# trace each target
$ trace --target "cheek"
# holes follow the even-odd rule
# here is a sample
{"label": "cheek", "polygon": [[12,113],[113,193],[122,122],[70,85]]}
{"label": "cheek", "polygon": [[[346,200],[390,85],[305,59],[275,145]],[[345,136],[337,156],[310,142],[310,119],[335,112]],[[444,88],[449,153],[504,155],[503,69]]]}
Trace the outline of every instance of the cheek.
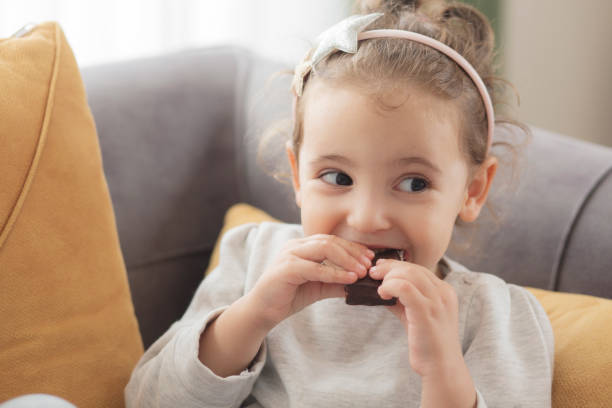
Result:
{"label": "cheek", "polygon": [[445,252],[450,242],[457,214],[454,210],[454,205],[436,205],[430,206],[423,212],[418,215],[413,217],[412,231],[417,235],[413,238],[420,243],[423,258],[438,260]]}
{"label": "cheek", "polygon": [[306,189],[303,193],[302,197],[301,216],[301,221],[304,232],[306,236],[320,233],[331,234],[341,218],[336,208],[332,205],[328,205],[316,195]]}
{"label": "cheek", "polygon": [[437,212],[428,217],[422,217],[420,227],[428,242],[436,242],[445,241],[452,233],[455,221],[455,217],[448,213],[443,213]]}

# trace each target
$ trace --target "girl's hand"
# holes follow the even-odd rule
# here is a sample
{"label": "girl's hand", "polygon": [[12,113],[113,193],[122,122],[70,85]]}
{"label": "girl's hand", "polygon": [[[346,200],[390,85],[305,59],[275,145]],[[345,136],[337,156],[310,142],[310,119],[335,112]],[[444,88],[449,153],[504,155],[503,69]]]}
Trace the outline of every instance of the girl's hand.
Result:
{"label": "girl's hand", "polygon": [[249,295],[252,305],[256,308],[264,323],[270,329],[283,320],[307,306],[321,299],[335,297],[344,297],[344,286],[366,276],[374,253],[365,246],[331,235],[320,234],[288,241],[270,267],[262,275]]}
{"label": "girl's hand", "polygon": [[452,372],[462,371],[465,367],[458,332],[458,302],[456,293],[453,287],[439,278],[426,268],[412,263],[388,259],[379,259],[369,273],[375,279],[384,280],[377,291],[383,299],[398,298],[397,305],[387,307],[402,321],[408,336],[410,362],[414,371],[422,377],[438,379]]}

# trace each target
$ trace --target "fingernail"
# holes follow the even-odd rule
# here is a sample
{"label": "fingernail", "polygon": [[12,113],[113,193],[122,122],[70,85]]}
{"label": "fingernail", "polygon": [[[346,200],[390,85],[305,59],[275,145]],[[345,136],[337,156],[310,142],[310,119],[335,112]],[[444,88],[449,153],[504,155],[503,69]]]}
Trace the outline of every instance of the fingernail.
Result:
{"label": "fingernail", "polygon": [[371,266],[371,260],[365,256],[362,256],[361,259],[362,263],[364,264],[366,268],[370,266]]}
{"label": "fingernail", "polygon": [[377,275],[378,273],[378,271],[374,265],[371,269],[370,267],[370,275]]}
{"label": "fingernail", "polygon": [[375,254],[372,250],[368,249],[367,250],[366,252],[369,257],[369,258],[373,258],[375,255]]}

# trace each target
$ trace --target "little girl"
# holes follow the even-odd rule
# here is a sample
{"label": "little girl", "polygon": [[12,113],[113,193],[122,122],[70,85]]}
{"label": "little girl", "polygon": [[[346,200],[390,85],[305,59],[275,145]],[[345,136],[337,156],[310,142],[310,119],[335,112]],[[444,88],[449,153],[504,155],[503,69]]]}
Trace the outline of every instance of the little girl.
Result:
{"label": "little girl", "polygon": [[[489,274],[472,272],[445,256],[456,221],[474,222],[484,205],[497,168],[497,160],[490,152],[494,123],[492,74],[493,33],[484,16],[469,5],[454,3],[395,0],[372,4],[323,33],[314,49],[295,70],[293,136],[286,146],[297,206],[301,208],[301,225],[268,223],[247,225],[228,231],[221,243],[220,265],[203,281],[186,313],[143,355],[126,389],[127,407],[516,407],[550,407],[553,366],[553,334],[545,312],[529,292]],[[348,305],[346,297],[356,281],[380,283],[372,291],[379,302],[390,301],[393,306]],[[397,259],[377,259],[382,251]]]}

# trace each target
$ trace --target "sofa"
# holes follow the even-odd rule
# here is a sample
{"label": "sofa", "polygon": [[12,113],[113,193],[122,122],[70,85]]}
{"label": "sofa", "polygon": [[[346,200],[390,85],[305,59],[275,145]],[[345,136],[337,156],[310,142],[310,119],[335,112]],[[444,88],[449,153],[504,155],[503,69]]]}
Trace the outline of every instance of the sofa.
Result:
{"label": "sofa", "polygon": [[[202,277],[228,208],[238,202],[249,203],[284,221],[299,222],[299,212],[288,185],[275,180],[257,159],[258,140],[271,124],[290,115],[289,76],[270,77],[288,67],[257,56],[240,47],[219,46],[85,68],[82,72],[100,140],[104,167],[117,220],[117,226],[136,313],[145,346],[149,345],[182,315]],[[471,231],[458,231],[455,240],[469,240],[469,248],[452,248],[451,256],[474,270],[493,273],[512,283],[543,289],[612,298],[612,149],[571,138],[546,130],[534,128],[531,140],[517,140],[524,145],[513,175],[510,166],[501,167],[491,198],[496,214],[486,211]],[[270,151],[271,161],[283,159],[283,150]]]}
{"label": "sofa", "polygon": [[[84,355],[68,364],[59,352],[47,359],[59,373],[73,371],[69,381],[59,377],[46,389],[44,377],[34,388],[22,387],[12,391],[21,376],[6,376],[0,383],[3,396],[42,391],[57,394],[83,406],[122,406],[122,391],[135,361],[186,309],[204,274],[231,206],[244,202],[283,222],[300,222],[290,185],[270,176],[273,167],[284,162],[283,143],[272,143],[262,156],[257,148],[264,131],[290,117],[289,75],[275,75],[289,67],[236,46],[207,47],[83,68],[80,72],[58,25],[40,25],[35,52],[22,52],[12,43],[0,41],[0,60],[23,62],[31,58],[49,69],[51,80],[35,81],[46,104],[42,123],[16,118],[11,98],[0,98],[0,142],[0,159],[6,182],[14,169],[16,192],[21,192],[13,209],[12,183],[0,195],[11,199],[0,203],[0,221],[9,215],[0,232],[0,273],[5,292],[0,307],[4,324],[9,321],[7,309],[22,312],[16,325],[4,325],[0,332],[4,354],[0,354],[0,365],[9,353],[7,345],[35,345],[48,354],[45,344],[62,343],[61,330],[50,343],[33,328],[28,328],[30,316],[10,293],[30,293],[28,276],[15,283],[11,271],[18,275],[36,263],[30,258],[51,256],[34,276],[40,277],[53,262],[71,260],[72,274],[51,280],[62,314],[89,308],[87,321],[61,329],[72,332],[74,348],[62,352],[76,355],[82,345],[92,346],[88,351],[105,348],[105,353],[87,362],[89,370],[122,371],[103,385],[84,377],[76,382]],[[546,291],[591,295],[577,298],[582,306],[601,300],[610,311],[612,295],[612,205],[612,149],[531,126],[532,134],[528,139],[513,136],[509,130],[498,129],[498,141],[511,139],[517,147],[517,155],[502,146],[493,148],[504,159],[490,198],[491,205],[473,226],[458,225],[449,255],[476,271],[490,272],[512,283]],[[40,159],[38,173],[30,169],[25,185],[32,190],[22,189],[21,168],[12,162],[25,135],[15,136],[30,123],[34,134],[41,128],[50,132],[44,151],[39,137],[35,159]],[[94,299],[112,269],[118,283],[94,308]],[[61,288],[79,281],[79,304],[69,304]],[[564,396],[589,394],[590,376],[573,388],[564,386]],[[12,70],[15,81],[30,85],[28,64]],[[591,353],[610,349],[605,336],[587,345]],[[45,377],[31,357],[27,369],[18,375]],[[67,253],[65,258],[46,253],[51,246],[39,246],[46,239]],[[124,347],[131,349],[121,357],[120,370],[109,361]],[[45,298],[30,310],[55,311]],[[602,360],[612,375],[612,352],[606,350]],[[104,324],[95,337],[81,328]],[[98,395],[114,394],[106,403],[86,388],[98,388]],[[609,328],[607,315],[598,317],[597,324]],[[9,369],[32,355],[30,348]],[[74,240],[69,247],[61,235],[62,230]],[[90,319],[105,311],[107,322]],[[612,397],[600,388],[598,400]],[[579,321],[586,307],[568,320]],[[28,90],[28,101],[34,105],[35,93]],[[565,342],[565,353],[570,353],[574,343]],[[76,189],[69,184],[72,176],[80,183]],[[124,306],[113,311],[109,307],[116,301]],[[54,206],[59,199],[65,218]],[[46,229],[60,235],[38,235]],[[79,219],[75,225],[55,225]],[[36,110],[23,105],[26,115]],[[593,352],[593,344],[604,345]],[[76,387],[81,393],[72,399]],[[125,278],[125,294],[120,281]],[[580,341],[574,333],[570,341]]]}

